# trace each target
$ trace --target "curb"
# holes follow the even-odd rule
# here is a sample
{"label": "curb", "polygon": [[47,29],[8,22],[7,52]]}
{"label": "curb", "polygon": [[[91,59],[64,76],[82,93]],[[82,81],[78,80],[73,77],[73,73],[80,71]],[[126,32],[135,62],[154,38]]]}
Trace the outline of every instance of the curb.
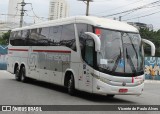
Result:
{"label": "curb", "polygon": [[160,80],[145,80],[145,83],[155,83],[155,84],[159,83],[160,85]]}

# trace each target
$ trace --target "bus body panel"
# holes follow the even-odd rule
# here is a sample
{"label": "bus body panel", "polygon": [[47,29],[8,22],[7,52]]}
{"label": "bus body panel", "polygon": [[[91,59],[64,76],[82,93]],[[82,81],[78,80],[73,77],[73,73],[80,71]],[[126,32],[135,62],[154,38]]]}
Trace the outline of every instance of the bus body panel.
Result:
{"label": "bus body panel", "polygon": [[18,63],[19,69],[21,64],[25,64],[27,67],[28,50],[27,52],[28,48],[20,47],[22,46],[14,47],[10,45],[8,47],[8,65],[7,70],[12,73],[14,73],[14,68],[16,63],[17,65]]}
{"label": "bus body panel", "polygon": [[[8,66],[7,70],[12,73],[14,73],[14,68],[17,63],[19,67],[24,64],[26,71],[26,76],[31,78],[64,86],[65,77],[67,72],[71,72],[73,74],[75,83],[75,88],[78,90],[85,91],[90,93],[103,94],[101,95],[112,94],[125,94],[125,95],[129,94],[140,95],[142,92],[144,84],[144,75],[139,76],[135,77],[121,77],[109,75],[96,70],[88,65],[82,58],[77,27],[77,23],[85,23],[93,26],[105,28],[115,30],[128,31],[138,33],[137,29],[127,24],[111,20],[104,19],[93,17],[85,17],[83,16],[79,17],[75,17],[64,19],[53,21],[45,22],[40,24],[36,24],[29,27],[19,28],[11,31],[18,31],[37,28],[60,26],[70,24],[74,24],[75,38],[76,46],[77,50],[75,51],[67,47],[63,46],[15,46],[9,45],[8,60]],[[120,93],[118,89],[128,89],[128,92],[124,93]]]}
{"label": "bus body panel", "polygon": [[92,81],[93,77],[91,75],[92,72],[94,72],[94,69],[82,62],[81,64],[80,62],[79,69],[79,83],[78,81],[79,85],[79,90],[85,91],[91,93],[92,93],[92,89],[93,83],[92,84],[93,79]]}

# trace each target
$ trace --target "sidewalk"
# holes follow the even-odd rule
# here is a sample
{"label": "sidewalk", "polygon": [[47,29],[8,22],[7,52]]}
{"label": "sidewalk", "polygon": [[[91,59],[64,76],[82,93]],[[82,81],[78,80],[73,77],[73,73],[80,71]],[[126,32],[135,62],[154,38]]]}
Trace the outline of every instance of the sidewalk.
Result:
{"label": "sidewalk", "polygon": [[155,84],[160,83],[160,80],[145,80],[145,83],[157,83]]}

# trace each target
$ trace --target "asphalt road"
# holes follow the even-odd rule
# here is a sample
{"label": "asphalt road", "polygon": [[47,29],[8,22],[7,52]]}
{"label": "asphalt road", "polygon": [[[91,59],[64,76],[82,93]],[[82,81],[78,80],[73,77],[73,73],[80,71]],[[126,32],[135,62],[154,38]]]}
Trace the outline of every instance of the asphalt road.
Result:
{"label": "asphalt road", "polygon": [[[145,82],[145,86],[143,94],[140,96],[131,96],[125,95],[127,96],[119,95],[118,97],[118,95],[111,99],[104,96],[96,96],[98,95],[93,96],[89,94],[82,92],[77,92],[76,96],[70,96],[65,89],[65,88],[43,82],[36,81],[32,80],[30,82],[26,83],[19,82],[14,79],[14,75],[11,74],[6,71],[0,71],[0,105],[160,105],[160,83],[158,82]],[[94,112],[98,114],[101,113],[106,114],[106,112]],[[83,114],[87,112],[77,112],[80,114]],[[31,114],[37,114],[36,112],[32,112]],[[71,113],[75,114],[75,112],[69,112],[67,113]],[[152,112],[145,112],[146,113],[150,114]],[[93,112],[88,112],[86,113],[89,114]],[[124,114],[121,112],[119,112],[119,114]],[[25,112],[23,112],[27,114],[29,113]],[[144,112],[140,112],[143,114]],[[156,112],[157,114],[160,112]],[[63,113],[65,113],[66,112],[61,112]],[[17,114],[17,113],[18,112],[14,113]],[[59,113],[61,113],[60,112],[56,112]],[[1,111],[0,114],[2,113]]]}

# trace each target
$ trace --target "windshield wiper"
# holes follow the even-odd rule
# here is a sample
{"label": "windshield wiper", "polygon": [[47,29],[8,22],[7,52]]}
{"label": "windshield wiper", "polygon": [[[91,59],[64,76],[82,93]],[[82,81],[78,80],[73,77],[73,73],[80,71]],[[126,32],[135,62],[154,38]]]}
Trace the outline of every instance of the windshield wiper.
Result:
{"label": "windshield wiper", "polygon": [[131,38],[128,34],[129,33],[125,33],[127,34],[129,38],[131,43],[136,55],[137,61],[137,69],[138,67],[138,54],[135,47]]}
{"label": "windshield wiper", "polygon": [[121,47],[120,49],[120,53],[117,58],[113,68],[112,67],[112,72],[116,72],[115,71],[118,65],[119,61],[120,60],[122,56],[121,55]]}
{"label": "windshield wiper", "polygon": [[133,73],[136,73],[136,69],[135,68],[132,60],[129,54],[128,55],[128,51],[126,47],[126,57],[128,62],[129,62],[131,69]]}

